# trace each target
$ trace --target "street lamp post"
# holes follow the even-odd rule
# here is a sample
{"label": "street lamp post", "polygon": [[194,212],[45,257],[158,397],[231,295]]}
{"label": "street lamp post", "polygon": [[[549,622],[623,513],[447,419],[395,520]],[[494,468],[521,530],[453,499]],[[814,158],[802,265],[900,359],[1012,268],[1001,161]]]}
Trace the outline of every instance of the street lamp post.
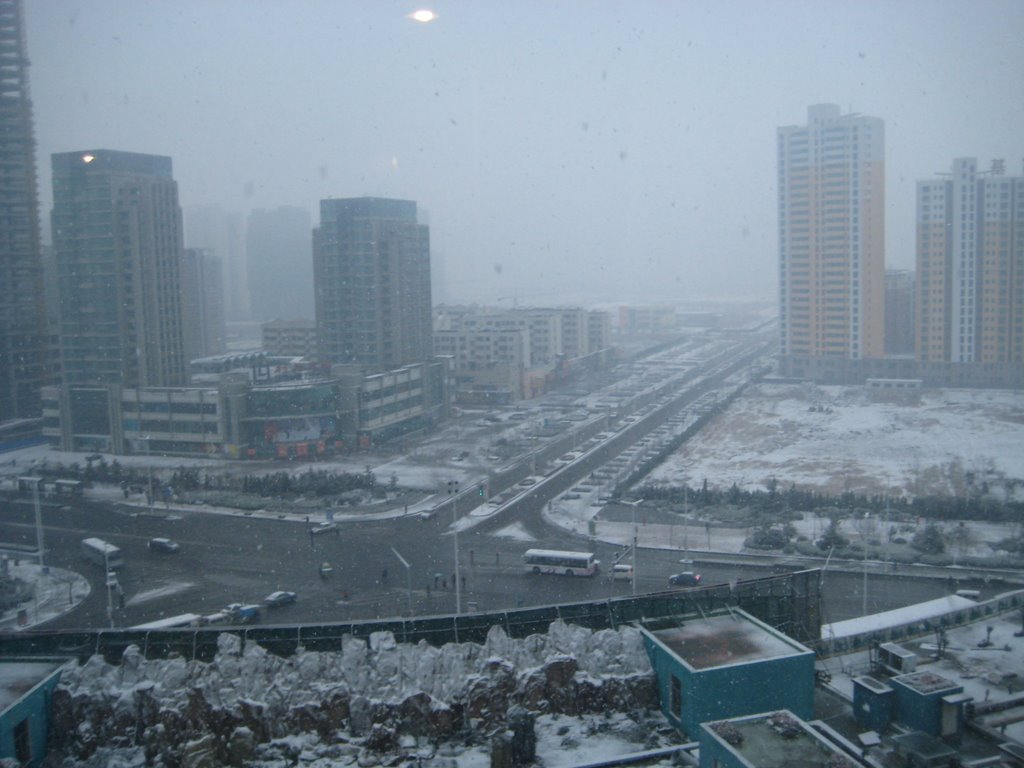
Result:
{"label": "street lamp post", "polygon": [[636,595],[637,556],[638,532],[636,524],[636,507],[642,502],[642,498],[635,501],[626,502],[631,508],[631,523],[633,534],[632,550],[631,554],[632,558],[632,595]]}
{"label": "street lamp post", "polygon": [[105,545],[104,550],[105,571],[104,576],[107,594],[107,612],[110,629],[114,629],[113,609],[111,592],[112,588],[110,576],[109,559],[109,552]]}
{"label": "street lamp post", "polygon": [[150,514],[152,513],[153,503],[153,497],[152,468],[150,446],[151,436],[148,435],[142,438],[146,447],[147,463],[148,476],[147,491],[147,500]]}
{"label": "street lamp post", "polygon": [[36,533],[37,543],[38,563],[41,569],[45,572],[44,554],[44,538],[39,497],[39,486],[38,482],[33,482],[33,493]]}
{"label": "street lamp post", "polygon": [[868,522],[870,519],[870,513],[865,513],[864,540],[863,578],[862,599],[862,616],[867,616],[867,600],[868,578],[868,569],[867,565],[868,559]]}
{"label": "street lamp post", "polygon": [[399,552],[392,545],[391,550],[406,569],[407,579],[408,611],[410,617],[414,616],[413,609],[411,583],[411,566]]}
{"label": "street lamp post", "polygon": [[460,585],[459,562],[457,503],[459,491],[459,481],[448,481],[448,492],[452,500],[454,553],[456,609],[456,615],[461,615],[461,594]]}

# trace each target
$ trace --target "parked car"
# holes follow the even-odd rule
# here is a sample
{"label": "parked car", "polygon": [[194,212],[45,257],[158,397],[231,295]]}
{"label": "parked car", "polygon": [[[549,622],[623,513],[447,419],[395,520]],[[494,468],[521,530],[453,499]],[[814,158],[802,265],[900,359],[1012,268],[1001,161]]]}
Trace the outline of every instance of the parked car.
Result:
{"label": "parked car", "polygon": [[288,591],[276,591],[269,594],[264,600],[266,607],[277,607],[293,603],[297,600],[297,593]]}
{"label": "parked car", "polygon": [[180,545],[176,542],[168,538],[151,538],[148,543],[148,547],[151,551],[168,554],[180,552]]}
{"label": "parked car", "polygon": [[310,535],[317,535],[324,534],[330,532],[339,533],[339,530],[336,524],[332,523],[322,523],[310,528]]}
{"label": "parked car", "polygon": [[669,583],[671,586],[690,587],[695,587],[700,585],[701,575],[690,571],[686,571],[674,575],[669,578]]}

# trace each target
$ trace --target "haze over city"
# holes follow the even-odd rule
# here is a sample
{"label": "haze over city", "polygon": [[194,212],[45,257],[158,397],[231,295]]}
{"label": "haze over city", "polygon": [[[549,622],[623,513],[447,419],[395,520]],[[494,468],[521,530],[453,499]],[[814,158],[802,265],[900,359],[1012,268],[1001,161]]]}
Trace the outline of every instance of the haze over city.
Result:
{"label": "haze over city", "polygon": [[51,206],[49,154],[95,147],[172,156],[182,206],[217,205],[236,212],[298,204],[317,217],[320,198],[367,195],[412,199],[430,216],[432,257],[443,263],[446,299],[457,301],[513,300],[535,304],[776,297],[776,127],[804,123],[808,104],[827,102],[885,120],[887,267],[914,266],[914,182],[948,170],[953,157],[1005,158],[1009,174],[1020,173],[1019,127],[1024,123],[1024,103],[1013,92],[1024,66],[1024,6],[1015,2],[782,3],[438,3],[431,24],[413,21],[411,3],[132,2],[55,0],[26,6],[43,228]]}

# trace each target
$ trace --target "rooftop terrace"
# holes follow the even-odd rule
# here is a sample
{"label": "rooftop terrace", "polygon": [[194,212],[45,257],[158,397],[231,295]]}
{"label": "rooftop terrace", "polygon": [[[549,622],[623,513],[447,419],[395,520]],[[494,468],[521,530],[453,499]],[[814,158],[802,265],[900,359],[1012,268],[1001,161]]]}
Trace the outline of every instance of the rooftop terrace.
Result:
{"label": "rooftop terrace", "polygon": [[686,663],[695,669],[703,669],[800,654],[808,652],[803,646],[751,618],[740,610],[733,613],[691,619],[678,626],[651,630],[651,634]]}

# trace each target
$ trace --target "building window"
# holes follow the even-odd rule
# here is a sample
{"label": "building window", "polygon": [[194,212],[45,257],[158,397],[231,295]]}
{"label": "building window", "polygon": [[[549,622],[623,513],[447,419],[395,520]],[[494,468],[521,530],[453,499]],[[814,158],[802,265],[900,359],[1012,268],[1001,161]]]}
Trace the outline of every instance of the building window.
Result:
{"label": "building window", "polygon": [[29,721],[27,718],[16,725],[13,733],[14,741],[15,757],[19,764],[23,765],[29,763],[32,759],[31,741],[29,727]]}
{"label": "building window", "polygon": [[682,689],[680,679],[674,675],[671,675],[670,708],[670,713],[678,719],[682,719]]}

